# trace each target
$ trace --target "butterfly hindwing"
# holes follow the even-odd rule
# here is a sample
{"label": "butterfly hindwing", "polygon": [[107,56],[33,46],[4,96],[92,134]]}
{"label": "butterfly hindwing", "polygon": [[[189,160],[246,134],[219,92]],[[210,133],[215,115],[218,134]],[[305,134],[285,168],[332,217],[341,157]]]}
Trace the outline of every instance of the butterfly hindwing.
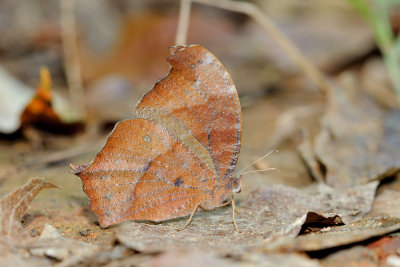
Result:
{"label": "butterfly hindwing", "polygon": [[76,174],[81,177],[84,185],[84,190],[88,195],[91,201],[91,210],[96,213],[103,227],[129,219],[158,221],[183,216],[194,209],[193,205],[198,205],[204,198],[207,182],[207,176],[212,176],[203,163],[183,144],[160,126],[146,119],[135,119],[121,122],[115,128],[109,137],[107,143],[97,156],[93,163],[86,169]]}

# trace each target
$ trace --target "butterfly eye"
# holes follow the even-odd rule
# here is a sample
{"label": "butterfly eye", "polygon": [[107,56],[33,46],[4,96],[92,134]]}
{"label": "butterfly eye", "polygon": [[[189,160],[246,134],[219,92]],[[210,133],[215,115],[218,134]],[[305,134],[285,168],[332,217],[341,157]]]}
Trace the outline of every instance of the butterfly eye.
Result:
{"label": "butterfly eye", "polygon": [[237,177],[232,177],[232,192],[235,193],[240,193],[241,191],[241,176]]}

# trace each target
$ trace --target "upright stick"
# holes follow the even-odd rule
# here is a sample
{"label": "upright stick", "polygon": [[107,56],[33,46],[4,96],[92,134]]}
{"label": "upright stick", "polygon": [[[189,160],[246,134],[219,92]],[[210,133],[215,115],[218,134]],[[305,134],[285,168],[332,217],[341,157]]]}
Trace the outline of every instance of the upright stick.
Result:
{"label": "upright stick", "polygon": [[191,0],[181,0],[180,3],[179,21],[178,24],[176,37],[175,41],[175,45],[185,45],[187,42],[187,35],[190,17],[191,5]]}

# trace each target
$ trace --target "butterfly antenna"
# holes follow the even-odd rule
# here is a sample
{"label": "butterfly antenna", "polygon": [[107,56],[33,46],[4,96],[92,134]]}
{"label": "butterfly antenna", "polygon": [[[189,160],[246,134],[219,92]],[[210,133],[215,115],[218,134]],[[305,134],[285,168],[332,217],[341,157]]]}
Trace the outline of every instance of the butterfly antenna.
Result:
{"label": "butterfly antenna", "polygon": [[268,169],[257,170],[249,171],[241,174],[241,176],[251,173],[260,172],[272,170],[280,172],[279,171],[279,170],[275,168],[266,168]]}
{"label": "butterfly antenna", "polygon": [[[270,151],[263,156],[247,166],[243,168],[239,171],[237,175],[240,176],[238,175],[242,175],[244,174],[239,174],[243,171],[251,166],[255,164],[261,160],[265,158],[274,152],[280,152],[277,150],[272,150]],[[274,168],[269,168],[272,169]],[[266,170],[268,170],[267,168]]]}

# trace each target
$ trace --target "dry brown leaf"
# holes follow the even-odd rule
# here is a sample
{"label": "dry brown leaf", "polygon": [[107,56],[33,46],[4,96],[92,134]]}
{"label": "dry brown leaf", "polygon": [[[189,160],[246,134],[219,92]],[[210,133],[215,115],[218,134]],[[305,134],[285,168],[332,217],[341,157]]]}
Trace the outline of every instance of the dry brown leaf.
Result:
{"label": "dry brown leaf", "polygon": [[376,217],[374,218],[368,218],[352,222],[348,225],[329,227],[320,231],[319,233],[314,233],[299,236],[294,239],[286,237],[283,237],[274,241],[265,244],[265,251],[314,251],[356,243],[376,236],[380,236],[400,229],[400,219],[388,217]]}
{"label": "dry brown leaf", "polygon": [[378,184],[377,181],[366,185],[351,187],[344,189],[338,189],[332,188],[324,184],[315,184],[301,190],[281,185],[263,186],[254,192],[249,196],[245,205],[254,209],[263,210],[275,218],[278,222],[285,223],[292,221],[296,218],[300,218],[310,211],[327,216],[339,215],[345,224],[364,217],[370,210],[374,199],[376,188]]}
{"label": "dry brown leaf", "polygon": [[81,259],[89,256],[99,247],[87,243],[63,237],[52,225],[46,224],[40,237],[36,240],[28,244],[27,246],[30,250],[31,254],[37,256],[44,256],[52,258],[61,261],[71,260],[71,258],[75,260],[78,258]]}
{"label": "dry brown leaf", "polygon": [[59,117],[54,110],[52,106],[52,97],[51,78],[50,73],[48,69],[43,66],[40,71],[40,83],[36,90],[36,95],[34,96],[21,115],[21,124],[37,124],[42,123],[53,124],[57,125],[62,123]]}
{"label": "dry brown leaf", "polygon": [[381,193],[377,195],[375,200],[371,211],[368,216],[390,216],[400,218],[400,208],[399,210],[400,202],[400,193],[399,191],[391,190],[386,190]]}
{"label": "dry brown leaf", "polygon": [[346,267],[357,267],[361,266],[370,267],[376,267],[380,266],[378,257],[374,252],[363,246],[355,246],[348,249],[343,249],[331,254],[324,258],[321,262],[322,266],[327,267],[335,267],[339,266]]}
{"label": "dry brown leaf", "polygon": [[[185,220],[175,220],[156,225],[134,222],[121,224],[117,230],[116,235],[119,242],[135,250],[143,252],[159,252],[171,247],[178,249],[189,249],[194,248],[218,253],[224,255],[241,255],[248,251],[264,246],[265,241],[274,239],[283,236],[294,238],[306,223],[316,223],[322,225],[328,225],[343,224],[337,214],[341,214],[346,222],[362,217],[370,208],[377,183],[341,190],[337,190],[324,185],[320,185],[313,189],[300,190],[280,185],[264,186],[251,194],[246,200],[239,204],[240,214],[236,215],[236,221],[241,232],[236,232],[233,227],[230,207],[215,209],[217,210],[196,213],[190,225],[183,231],[177,231],[183,224]],[[322,215],[314,212],[324,213]]]}
{"label": "dry brown leaf", "polygon": [[[20,117],[20,127],[31,125],[51,131],[56,132],[75,132],[81,128],[82,124],[76,120],[79,118],[72,118],[73,115],[67,114],[66,110],[57,110],[53,102],[54,102],[51,77],[49,71],[46,67],[42,67],[40,71],[40,83],[36,89],[36,93],[23,111]],[[72,113],[69,110],[68,113]]]}
{"label": "dry brown leaf", "polygon": [[293,136],[300,128],[304,127],[305,120],[310,121],[310,117],[315,117],[321,114],[323,110],[323,105],[319,104],[312,105],[302,106],[292,108],[286,111],[280,115],[276,122],[276,129],[269,141],[267,147],[272,149],[273,148],[278,147],[281,142]]}
{"label": "dry brown leaf", "polygon": [[194,267],[209,266],[217,266],[226,267],[231,266],[235,267],[244,266],[249,266],[247,262],[247,264],[236,262],[231,259],[224,258],[220,258],[215,255],[210,253],[206,253],[199,251],[170,251],[144,261],[138,265],[140,266],[155,267],[159,266],[172,267],[181,267],[190,266]]}
{"label": "dry brown leaf", "polygon": [[374,251],[378,256],[380,260],[387,260],[389,256],[394,256],[399,257],[400,239],[400,237],[396,236],[394,237],[384,237],[378,240],[373,242],[367,246],[370,250]]}
{"label": "dry brown leaf", "polygon": [[330,186],[341,187],[363,184],[392,175],[400,169],[400,111],[383,108],[361,90],[350,75],[342,75],[343,86],[332,91],[329,96],[329,106],[322,122],[322,129],[316,138],[314,149],[317,158],[326,168],[325,180]]}
{"label": "dry brown leaf", "polygon": [[20,220],[23,215],[31,202],[40,191],[45,188],[56,188],[57,186],[44,180],[40,178],[34,178],[36,179],[31,179],[28,183],[18,188],[12,192],[3,197],[0,201],[0,234],[3,238],[7,238],[14,241],[20,239],[29,238],[29,235],[25,231],[21,225]]}
{"label": "dry brown leaf", "polygon": [[169,251],[167,252],[147,260],[142,261],[138,266],[175,266],[179,267],[190,266],[194,267],[207,266],[262,266],[266,267],[285,266],[310,267],[316,267],[320,266],[318,261],[309,259],[305,256],[294,254],[271,254],[251,253],[235,261],[234,259],[217,257],[217,255],[196,250],[189,251]]}
{"label": "dry brown leaf", "polygon": [[392,179],[388,179],[383,182],[379,187],[371,210],[367,216],[370,217],[388,216],[393,217],[400,218],[400,208],[399,210],[400,202],[400,172]]}
{"label": "dry brown leaf", "polygon": [[311,139],[308,135],[308,133],[304,133],[308,136],[305,136],[303,140],[298,144],[297,148],[301,155],[303,159],[306,163],[309,169],[309,170],[316,181],[320,182],[324,182],[324,175],[320,165],[313,150],[313,144],[311,143]]}

